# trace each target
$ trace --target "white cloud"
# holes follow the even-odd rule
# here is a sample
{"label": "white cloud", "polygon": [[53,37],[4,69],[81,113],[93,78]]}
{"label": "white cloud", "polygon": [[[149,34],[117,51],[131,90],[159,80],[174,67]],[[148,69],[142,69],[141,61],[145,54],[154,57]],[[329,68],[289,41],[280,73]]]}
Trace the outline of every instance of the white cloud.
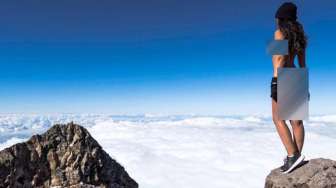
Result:
{"label": "white cloud", "polygon": [[[31,115],[0,115],[0,149],[21,141],[35,133],[44,131],[54,123],[62,123],[73,121],[86,127],[94,137],[112,157],[116,159],[123,165],[133,178],[137,180],[141,187],[148,188],[161,188],[182,187],[201,188],[205,187],[222,188],[228,187],[232,188],[239,187],[263,187],[265,177],[271,169],[280,166],[285,152],[270,117],[266,116],[197,116],[193,115],[181,116],[146,115],[142,116],[114,116],[89,114],[83,115],[70,114],[66,115],[51,115],[47,116]],[[307,132],[304,151],[308,158],[317,157],[323,157],[336,159],[336,151],[331,150],[336,140],[336,129],[328,125],[336,122],[333,115],[325,115],[323,116],[312,116],[310,121],[305,124]],[[247,172],[253,172],[253,176],[249,176]],[[323,121],[323,126],[316,126]]]}

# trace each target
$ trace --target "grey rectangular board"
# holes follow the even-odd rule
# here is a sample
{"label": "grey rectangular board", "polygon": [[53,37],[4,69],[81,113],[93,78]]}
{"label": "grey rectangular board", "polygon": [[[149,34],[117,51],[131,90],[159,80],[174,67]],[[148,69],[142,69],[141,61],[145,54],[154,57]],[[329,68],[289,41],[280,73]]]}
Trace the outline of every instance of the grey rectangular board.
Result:
{"label": "grey rectangular board", "polygon": [[272,40],[272,41],[268,43],[266,50],[269,55],[288,55],[288,40]]}
{"label": "grey rectangular board", "polygon": [[304,68],[278,68],[278,77],[277,92],[278,114],[279,118],[283,120],[307,120],[309,113],[309,88],[308,69]]}

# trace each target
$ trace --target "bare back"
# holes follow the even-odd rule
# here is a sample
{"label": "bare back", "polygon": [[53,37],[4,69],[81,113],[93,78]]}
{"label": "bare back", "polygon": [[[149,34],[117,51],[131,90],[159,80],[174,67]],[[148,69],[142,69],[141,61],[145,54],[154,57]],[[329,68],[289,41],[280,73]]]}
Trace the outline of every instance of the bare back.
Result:
{"label": "bare back", "polygon": [[[291,53],[288,55],[273,55],[272,59],[273,65],[273,77],[277,77],[277,69],[283,67],[295,67],[295,63],[294,62],[296,55],[298,58],[299,67],[305,67],[305,52],[302,53]],[[285,38],[281,31],[279,29],[275,31],[274,38],[276,40],[284,40]]]}

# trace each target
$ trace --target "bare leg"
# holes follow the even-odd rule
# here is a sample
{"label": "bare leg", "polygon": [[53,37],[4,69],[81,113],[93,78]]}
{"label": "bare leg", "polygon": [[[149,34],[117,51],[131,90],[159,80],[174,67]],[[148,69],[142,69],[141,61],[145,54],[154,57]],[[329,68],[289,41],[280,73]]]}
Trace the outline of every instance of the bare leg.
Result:
{"label": "bare leg", "polygon": [[277,104],[272,98],[272,111],[273,121],[276,127],[277,131],[286,150],[288,155],[293,155],[297,150],[296,146],[293,142],[291,133],[286,124],[284,120],[280,120],[278,117]]}
{"label": "bare leg", "polygon": [[294,143],[297,147],[299,152],[301,153],[303,147],[304,141],[305,132],[304,130],[303,121],[301,120],[290,120],[290,123],[292,127],[293,133],[293,137]]}

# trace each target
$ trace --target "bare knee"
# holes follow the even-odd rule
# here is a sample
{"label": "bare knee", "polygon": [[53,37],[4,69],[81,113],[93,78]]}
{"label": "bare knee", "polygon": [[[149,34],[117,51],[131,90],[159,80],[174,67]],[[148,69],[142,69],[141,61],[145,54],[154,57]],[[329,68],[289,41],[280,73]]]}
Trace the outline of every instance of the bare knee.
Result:
{"label": "bare knee", "polygon": [[273,115],[273,119],[272,117],[273,121],[273,123],[276,125],[278,125],[279,119],[277,116]]}
{"label": "bare knee", "polygon": [[276,117],[275,119],[273,116],[273,123],[276,124],[277,124],[278,121]]}

